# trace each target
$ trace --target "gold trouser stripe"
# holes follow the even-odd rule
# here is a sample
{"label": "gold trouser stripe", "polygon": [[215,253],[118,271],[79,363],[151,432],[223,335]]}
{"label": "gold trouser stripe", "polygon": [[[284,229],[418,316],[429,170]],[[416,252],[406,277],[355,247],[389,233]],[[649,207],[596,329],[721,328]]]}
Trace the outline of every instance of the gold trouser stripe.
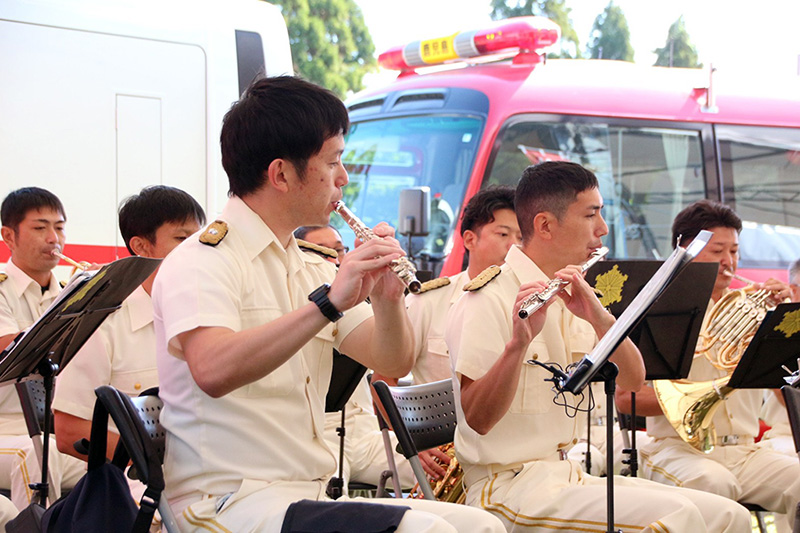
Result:
{"label": "gold trouser stripe", "polygon": [[190,524],[215,533],[231,533],[230,531],[214,519],[200,518],[189,507],[184,510],[183,515],[184,517]]}
{"label": "gold trouser stripe", "polygon": [[[579,531],[591,533],[606,533],[607,522],[551,517],[538,517],[526,515],[514,511],[503,504],[491,502],[494,483],[498,477],[495,473],[491,480],[483,485],[481,496],[481,507],[486,511],[498,514],[513,524],[525,527],[535,527],[547,529]],[[628,529],[632,531],[641,531],[644,527],[640,525],[621,524],[615,523],[616,527]],[[652,528],[657,524],[662,526],[664,533],[670,533],[658,522],[648,526]],[[552,522],[556,524],[547,524],[542,522]]]}
{"label": "gold trouser stripe", "polygon": [[32,496],[32,490],[30,487],[31,482],[29,473],[27,469],[26,458],[27,460],[27,452],[21,449],[9,448],[0,448],[0,455],[15,455],[20,458],[20,463],[19,467],[21,472],[28,502],[30,503]]}
{"label": "gold trouser stripe", "polygon": [[673,483],[678,487],[683,487],[683,482],[679,478],[668,472],[663,468],[654,464],[648,457],[645,457],[645,465],[649,467],[651,470],[660,474]]}

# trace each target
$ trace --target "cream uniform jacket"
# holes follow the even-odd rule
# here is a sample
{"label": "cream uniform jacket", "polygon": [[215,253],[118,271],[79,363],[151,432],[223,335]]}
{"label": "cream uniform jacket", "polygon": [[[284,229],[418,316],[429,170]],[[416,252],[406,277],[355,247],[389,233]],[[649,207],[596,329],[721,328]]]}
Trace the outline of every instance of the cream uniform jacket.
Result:
{"label": "cream uniform jacket", "polygon": [[[459,460],[467,472],[472,465],[509,465],[553,457],[557,452],[577,442],[577,418],[568,419],[563,407],[555,406],[551,383],[543,380],[552,376],[541,367],[523,364],[520,381],[516,385],[516,393],[508,413],[483,437],[466,424],[461,406],[459,380],[454,380],[458,421],[455,436],[455,446]],[[512,306],[521,284],[547,279],[544,273],[515,245],[509,251],[498,277],[479,290],[465,295],[454,305],[449,318],[446,336],[455,375],[464,375],[475,381],[480,378],[494,365],[512,334]],[[597,340],[592,326],[568,311],[558,298],[548,309],[544,329],[532,340],[524,359],[536,359],[545,363],[558,363],[562,368],[580,359],[592,349]]]}
{"label": "cream uniform jacket", "polygon": [[110,385],[130,396],[136,396],[146,389],[158,386],[155,352],[156,343],[153,325],[153,310],[151,298],[140,285],[123,303],[121,307],[105,320],[58,376],[53,408],[83,419],[91,420],[96,397],[94,393],[95,388],[102,385]]}
{"label": "cream uniform jacket", "polygon": [[[730,395],[723,401],[712,419],[719,439],[731,435],[738,435],[742,444],[747,440],[751,445],[753,439],[759,434],[759,415],[761,407],[763,392],[758,389],[740,389]],[[725,377],[727,372],[714,367],[703,354],[695,354],[688,377],[689,381],[708,381]],[[662,416],[648,417],[646,423],[648,435],[656,438],[678,437],[677,433],[663,414]],[[703,330],[715,302],[710,301],[704,319]]]}
{"label": "cream uniform jacket", "polygon": [[[9,278],[0,283],[0,336],[18,332],[30,327],[44,312],[48,308],[62,289],[54,276],[51,272],[49,287],[43,293],[41,286],[15,265],[12,258],[7,264],[5,272]],[[18,397],[14,387],[10,384],[0,387],[0,435],[27,435],[27,431]],[[6,347],[2,346],[0,351]]]}
{"label": "cream uniform jacket", "polygon": [[164,261],[154,284],[153,297],[161,398],[165,404],[160,418],[167,431],[167,451],[165,459],[166,494],[171,501],[185,497],[188,503],[205,495],[219,495],[237,491],[245,479],[263,482],[325,480],[335,472],[336,456],[323,437],[325,419],[324,404],[332,367],[332,352],[350,332],[372,315],[366,303],[347,311],[342,319],[325,327],[293,357],[270,374],[217,399],[207,396],[196,384],[185,361],[177,335],[201,327],[223,327],[237,332],[257,327],[308,304],[308,295],[323,283],[332,282],[336,267],[315,254],[301,252],[293,238],[285,250],[267,224],[238,197],[230,198],[221,217],[228,225],[228,234],[215,246],[209,246],[192,237],[179,245]]}
{"label": "cream uniform jacket", "polygon": [[449,353],[445,340],[445,328],[448,314],[452,306],[464,293],[463,286],[470,281],[467,270],[448,278],[450,284],[421,294],[409,294],[406,299],[407,311],[415,337],[416,360],[412,372],[414,384],[428,383],[450,378],[451,374]]}

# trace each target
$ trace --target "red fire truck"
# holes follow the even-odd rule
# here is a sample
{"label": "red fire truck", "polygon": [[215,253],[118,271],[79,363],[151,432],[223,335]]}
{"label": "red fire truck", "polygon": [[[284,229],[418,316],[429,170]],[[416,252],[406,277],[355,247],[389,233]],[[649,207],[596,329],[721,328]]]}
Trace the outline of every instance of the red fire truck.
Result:
{"label": "red fire truck", "polygon": [[[422,268],[447,276],[462,269],[464,256],[458,225],[461,210],[474,192],[493,184],[515,185],[525,167],[544,160],[569,159],[591,168],[599,178],[609,232],[605,240],[615,258],[661,258],[671,253],[670,228],[674,216],[687,205],[704,197],[719,200],[735,208],[745,222],[741,238],[741,270],[758,281],[772,275],[786,280],[785,267],[800,256],[800,113],[800,84],[794,79],[779,84],[745,77],[736,80],[710,70],[651,67],[609,60],[546,60],[541,50],[557,41],[560,29],[548,19],[525,17],[501,21],[489,28],[411,44],[384,52],[378,62],[385,68],[400,70],[397,79],[388,86],[359,93],[347,102],[352,122],[344,158],[350,177],[344,200],[369,225],[388,219],[396,224],[400,190],[415,187],[430,187],[430,234],[410,240],[414,256]],[[428,66],[443,64],[435,73]]]}

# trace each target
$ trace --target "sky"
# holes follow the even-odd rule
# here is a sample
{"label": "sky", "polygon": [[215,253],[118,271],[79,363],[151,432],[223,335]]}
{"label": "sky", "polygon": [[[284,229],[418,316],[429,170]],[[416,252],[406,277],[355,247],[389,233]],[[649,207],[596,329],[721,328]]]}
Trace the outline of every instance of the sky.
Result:
{"label": "sky", "polygon": [[[670,25],[683,14],[687,31],[705,67],[711,62],[718,70],[737,71],[748,66],[764,80],[788,76],[797,77],[800,69],[800,0],[763,0],[745,3],[739,0],[673,0],[657,2],[650,0],[614,0],[627,17],[636,63],[653,64],[655,59],[654,49],[664,46]],[[405,0],[401,2],[390,2],[386,0],[356,0],[362,11],[376,48],[376,55],[391,47],[417,40],[450,35],[456,32],[480,28],[491,22],[489,0]],[[567,0],[567,6],[572,9],[570,16],[580,41],[580,48],[584,52],[595,19],[604,9],[609,0]],[[364,80],[367,85],[385,83],[388,74],[370,76]]]}

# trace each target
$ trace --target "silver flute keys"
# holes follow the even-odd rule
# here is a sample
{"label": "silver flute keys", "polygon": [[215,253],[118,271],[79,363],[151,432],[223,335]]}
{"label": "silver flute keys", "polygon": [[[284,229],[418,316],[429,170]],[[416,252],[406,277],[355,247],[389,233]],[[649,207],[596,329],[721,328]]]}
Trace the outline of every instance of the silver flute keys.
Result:
{"label": "silver flute keys", "polygon": [[[542,307],[547,302],[564,288],[569,282],[558,278],[554,278],[548,282],[547,286],[542,291],[532,294],[523,301],[518,314],[521,319],[525,319]],[[581,272],[584,272],[608,254],[609,248],[605,247],[601,247],[593,253],[590,257],[581,267]]]}
{"label": "silver flute keys", "polygon": [[[341,200],[334,205],[334,209],[354,232],[357,238],[363,242],[378,238],[369,227],[364,224]],[[421,287],[421,283],[416,277],[416,267],[405,257],[401,257],[392,261],[391,269],[412,293],[418,293]]]}

